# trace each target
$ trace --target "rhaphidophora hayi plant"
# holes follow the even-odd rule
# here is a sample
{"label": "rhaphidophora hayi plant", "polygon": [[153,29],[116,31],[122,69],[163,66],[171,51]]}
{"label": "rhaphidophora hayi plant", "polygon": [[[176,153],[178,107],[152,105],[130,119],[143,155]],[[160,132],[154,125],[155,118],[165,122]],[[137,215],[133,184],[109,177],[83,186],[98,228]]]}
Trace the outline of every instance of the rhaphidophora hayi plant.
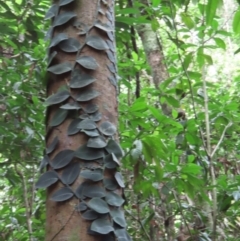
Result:
{"label": "rhaphidophora hayi plant", "polygon": [[[114,38],[114,2],[110,0],[95,0],[88,2],[88,0],[60,0],[52,5],[46,14],[46,19],[52,20],[52,25],[46,36],[51,40],[48,51],[49,57],[48,63],[47,98],[45,102],[47,107],[46,128],[46,146],[45,155],[40,165],[41,170],[47,168],[46,172],[42,174],[36,184],[37,188],[48,188],[47,209],[47,227],[53,222],[60,222],[59,226],[46,231],[53,237],[48,240],[52,240],[58,235],[63,235],[65,226],[72,225],[79,219],[80,224],[88,229],[88,234],[102,237],[97,240],[113,240],[126,241],[131,240],[126,231],[126,223],[122,207],[124,203],[123,194],[124,185],[122,176],[118,170],[120,164],[119,161],[123,154],[117,140],[117,130],[116,126],[117,118],[117,71]],[[63,206],[67,210],[64,214],[58,213]],[[80,235],[82,231],[75,231]]]}

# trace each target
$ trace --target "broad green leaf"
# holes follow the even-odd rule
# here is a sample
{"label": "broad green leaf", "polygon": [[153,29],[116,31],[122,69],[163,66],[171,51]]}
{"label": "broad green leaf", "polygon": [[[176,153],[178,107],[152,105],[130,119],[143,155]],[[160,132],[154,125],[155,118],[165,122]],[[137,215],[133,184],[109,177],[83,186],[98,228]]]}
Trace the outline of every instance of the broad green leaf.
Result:
{"label": "broad green leaf", "polygon": [[239,34],[240,32],[240,23],[239,25],[240,21],[240,7],[237,8],[239,9],[235,12],[232,24],[233,28],[233,31],[237,34]]}
{"label": "broad green leaf", "polygon": [[60,64],[54,65],[52,66],[47,69],[50,72],[54,74],[58,75],[68,72],[72,70],[72,64],[69,62],[65,62]]}
{"label": "broad green leaf", "polygon": [[55,27],[60,26],[66,23],[73,18],[77,16],[76,15],[74,12],[64,12],[62,13],[55,18],[52,26]]}

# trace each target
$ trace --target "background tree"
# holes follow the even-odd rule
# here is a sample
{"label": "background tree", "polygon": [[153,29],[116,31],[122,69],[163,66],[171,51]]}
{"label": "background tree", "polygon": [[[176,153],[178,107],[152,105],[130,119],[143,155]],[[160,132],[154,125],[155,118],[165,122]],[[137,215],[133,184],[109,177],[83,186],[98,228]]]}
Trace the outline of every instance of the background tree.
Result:
{"label": "background tree", "polygon": [[[237,1],[214,1],[164,1],[152,0],[147,3],[135,1],[133,6],[130,2],[118,0],[115,5],[118,66],[120,79],[118,83],[119,93],[119,138],[125,153],[122,160],[122,169],[126,182],[125,194],[129,200],[125,207],[127,216],[128,230],[134,240],[224,240],[239,240],[239,228],[239,167],[238,163],[239,79],[238,67],[239,57],[239,6]],[[0,236],[2,240],[44,240],[44,224],[46,219],[44,207],[45,191],[35,191],[34,180],[38,175],[38,164],[41,159],[44,140],[44,111],[45,87],[43,83],[46,67],[45,50],[50,43],[43,40],[49,22],[45,25],[42,20],[49,5],[48,1],[33,1],[17,0],[13,2],[0,1],[1,23],[1,84],[1,107],[0,128],[1,137],[0,154],[1,184],[0,199]],[[169,77],[164,78],[157,89],[154,85],[150,62],[147,58],[142,41],[137,34],[138,30],[144,24],[148,25],[148,31],[160,39]],[[172,109],[169,116],[164,115],[159,105],[166,104]],[[177,119],[179,107],[185,111],[187,119]],[[55,110],[56,105],[50,107],[50,112]],[[52,47],[51,51],[57,51],[59,47]],[[97,78],[93,85],[99,83]],[[52,62],[51,66],[60,62]],[[51,114],[47,122],[51,122]],[[71,21],[65,26],[70,26]],[[166,215],[161,214],[165,210]]]}

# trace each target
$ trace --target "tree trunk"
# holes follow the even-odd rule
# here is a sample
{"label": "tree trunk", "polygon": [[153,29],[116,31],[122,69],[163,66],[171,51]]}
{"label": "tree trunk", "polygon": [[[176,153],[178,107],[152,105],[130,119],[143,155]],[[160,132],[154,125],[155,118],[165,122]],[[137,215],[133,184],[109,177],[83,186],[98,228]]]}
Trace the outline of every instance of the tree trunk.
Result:
{"label": "tree trunk", "polygon": [[47,211],[46,224],[46,241],[86,241],[115,240],[121,237],[123,241],[131,240],[126,231],[126,224],[122,208],[124,201],[122,197],[124,184],[121,175],[118,171],[119,165],[119,160],[122,156],[122,152],[117,142],[116,128],[118,115],[117,110],[117,87],[114,30],[114,3],[110,0],[95,0],[91,1],[83,0],[61,0],[54,3],[46,15],[46,19],[52,19],[52,31],[47,32],[50,38],[47,92],[48,97],[46,101],[47,108],[46,127],[47,131],[45,156],[41,164],[41,168],[47,167],[47,171],[41,176],[36,184],[36,188],[48,188],[46,207]]}

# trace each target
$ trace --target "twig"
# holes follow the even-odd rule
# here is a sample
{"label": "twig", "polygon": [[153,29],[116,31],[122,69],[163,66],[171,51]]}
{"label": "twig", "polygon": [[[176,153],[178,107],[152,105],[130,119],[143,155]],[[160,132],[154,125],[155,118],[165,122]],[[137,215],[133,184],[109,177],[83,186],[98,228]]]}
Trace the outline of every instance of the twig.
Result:
{"label": "twig", "polygon": [[219,148],[224,138],[225,134],[227,130],[232,124],[232,122],[231,122],[226,126],[225,127],[219,140],[216,146],[210,156],[211,160],[212,159],[216,152]]}
{"label": "twig", "polygon": [[131,217],[139,223],[143,230],[145,234],[149,241],[152,241],[145,228],[141,221],[133,215],[128,211],[126,211]]}

